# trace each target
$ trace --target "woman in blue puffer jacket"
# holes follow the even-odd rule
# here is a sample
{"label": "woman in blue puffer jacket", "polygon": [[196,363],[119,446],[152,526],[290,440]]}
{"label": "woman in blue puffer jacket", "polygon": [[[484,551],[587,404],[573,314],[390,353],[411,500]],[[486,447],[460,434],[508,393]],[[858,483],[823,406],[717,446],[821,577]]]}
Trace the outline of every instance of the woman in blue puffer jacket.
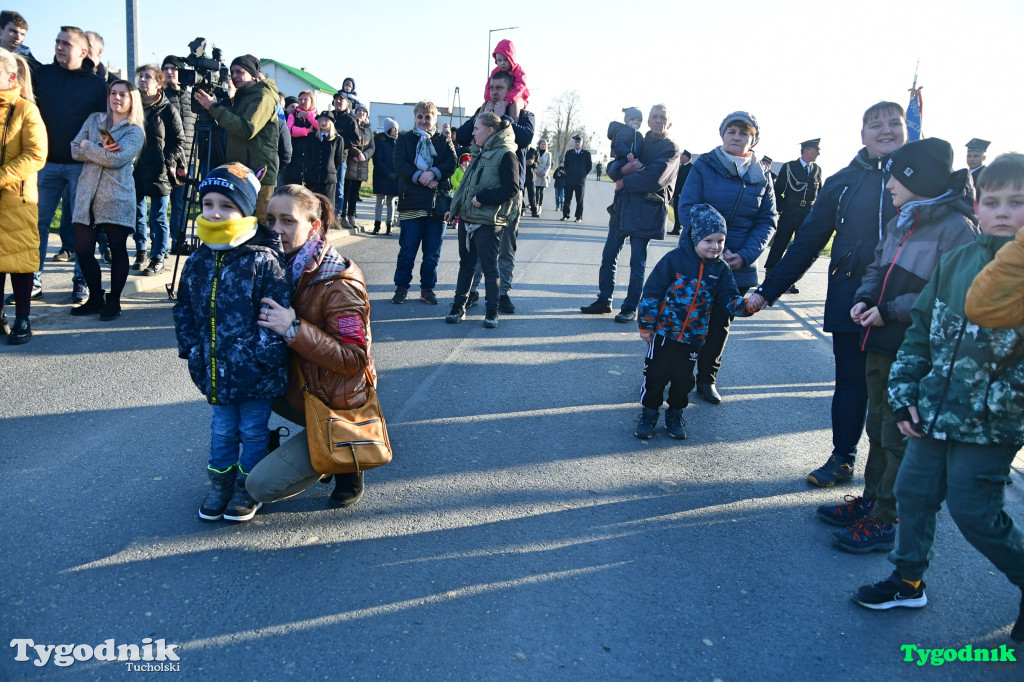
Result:
{"label": "woman in blue puffer jacket", "polygon": [[[759,284],[755,262],[762,254],[776,229],[778,216],[771,177],[766,175],[752,150],[758,140],[759,130],[756,118],[743,110],[727,115],[720,126],[722,145],[696,159],[681,191],[677,213],[686,232],[690,230],[690,208],[697,204],[710,204],[726,218],[728,230],[725,250],[721,257],[732,270],[741,295]],[[712,310],[706,341],[700,352],[697,365],[697,393],[708,402],[716,405],[722,401],[715,385],[732,317],[717,301]]]}

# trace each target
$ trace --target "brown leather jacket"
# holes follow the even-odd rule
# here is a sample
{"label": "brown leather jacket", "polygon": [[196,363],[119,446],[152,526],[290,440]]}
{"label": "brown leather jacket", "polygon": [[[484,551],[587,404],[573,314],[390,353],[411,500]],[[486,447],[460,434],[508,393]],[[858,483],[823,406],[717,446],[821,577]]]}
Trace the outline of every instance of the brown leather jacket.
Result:
{"label": "brown leather jacket", "polygon": [[[324,258],[329,250],[325,249],[316,271],[303,273],[291,303],[301,321],[295,336],[288,346],[298,360],[311,392],[331,408],[344,409],[362,406],[367,401],[366,378],[367,366],[375,386],[376,376],[370,353],[371,336],[369,316],[370,310],[362,270],[350,260],[345,270],[329,278],[318,280],[318,274]],[[338,320],[354,315],[361,317],[366,349],[355,343],[343,343]],[[300,414],[304,414],[304,397],[293,363],[289,366],[289,379],[286,397],[290,405]]]}

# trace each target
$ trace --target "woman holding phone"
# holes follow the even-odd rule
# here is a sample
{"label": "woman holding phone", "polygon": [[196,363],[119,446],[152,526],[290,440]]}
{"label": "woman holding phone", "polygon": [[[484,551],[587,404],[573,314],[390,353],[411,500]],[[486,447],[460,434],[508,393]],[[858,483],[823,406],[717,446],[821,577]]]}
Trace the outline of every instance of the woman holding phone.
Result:
{"label": "woman holding phone", "polygon": [[[100,320],[113,320],[121,315],[120,297],[129,271],[127,241],[136,223],[136,198],[133,163],[145,143],[143,106],[137,90],[129,80],[116,80],[109,86],[107,112],[91,114],[71,144],[71,154],[75,160],[84,162],[75,196],[73,220],[76,256],[89,289],[89,296],[86,302],[70,311],[72,315],[81,316],[100,313]],[[107,235],[112,256],[111,271],[111,291],[105,294],[101,286],[101,270],[94,254],[100,229]]]}

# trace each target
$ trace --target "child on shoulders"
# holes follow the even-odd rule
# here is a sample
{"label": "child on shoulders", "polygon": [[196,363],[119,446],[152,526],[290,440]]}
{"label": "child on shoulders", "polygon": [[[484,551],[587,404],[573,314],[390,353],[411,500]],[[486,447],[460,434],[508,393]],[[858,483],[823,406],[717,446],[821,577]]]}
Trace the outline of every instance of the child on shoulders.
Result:
{"label": "child on shoulders", "polygon": [[[519,112],[527,107],[530,95],[529,90],[526,85],[526,75],[520,64],[516,60],[516,48],[510,40],[505,39],[500,41],[495,48],[492,55],[495,61],[496,65],[491,74],[492,77],[499,72],[507,72],[512,76],[513,82],[506,97],[506,101],[517,106]],[[488,101],[490,97],[490,76],[485,83],[484,102]]]}

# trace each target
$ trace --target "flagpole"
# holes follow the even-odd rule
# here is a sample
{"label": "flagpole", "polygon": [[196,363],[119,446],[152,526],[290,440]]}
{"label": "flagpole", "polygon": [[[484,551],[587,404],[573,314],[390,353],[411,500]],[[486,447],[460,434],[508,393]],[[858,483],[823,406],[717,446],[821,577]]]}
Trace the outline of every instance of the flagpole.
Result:
{"label": "flagpole", "polygon": [[923,102],[921,96],[921,88],[917,86],[920,58],[918,58],[915,69],[912,86],[909,90],[910,94],[910,102],[908,106],[906,119],[908,132],[908,141],[914,141],[922,138],[923,108]]}

